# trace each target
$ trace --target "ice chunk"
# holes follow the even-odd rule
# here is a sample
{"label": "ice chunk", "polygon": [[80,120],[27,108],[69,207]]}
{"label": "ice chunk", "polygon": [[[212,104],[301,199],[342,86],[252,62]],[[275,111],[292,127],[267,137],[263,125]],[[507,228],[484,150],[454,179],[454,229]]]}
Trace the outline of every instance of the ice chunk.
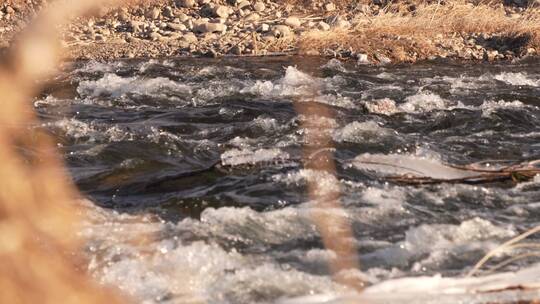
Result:
{"label": "ice chunk", "polygon": [[221,155],[221,161],[223,165],[228,166],[234,166],[246,164],[253,165],[257,163],[274,161],[281,160],[286,160],[290,158],[288,153],[276,148],[272,149],[260,149],[254,150],[247,148],[241,150],[237,149],[232,149],[225,152]]}
{"label": "ice chunk", "polygon": [[372,171],[385,175],[394,176],[408,175],[416,177],[422,177],[446,180],[467,178],[479,175],[477,172],[459,169],[444,164],[433,159],[425,158],[409,155],[389,154],[391,155],[377,154],[363,154],[356,157],[351,164],[358,169]]}

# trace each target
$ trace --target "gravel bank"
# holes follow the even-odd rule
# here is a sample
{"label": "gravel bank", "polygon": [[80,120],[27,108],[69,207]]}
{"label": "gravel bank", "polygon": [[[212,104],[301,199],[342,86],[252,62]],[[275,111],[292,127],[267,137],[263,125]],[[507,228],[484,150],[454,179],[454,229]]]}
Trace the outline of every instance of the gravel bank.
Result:
{"label": "gravel bank", "polygon": [[[164,0],[160,1],[145,1],[139,5],[127,5],[117,8],[102,8],[94,17],[77,19],[67,28],[63,29],[63,43],[71,60],[83,59],[106,60],[121,58],[150,58],[176,56],[261,56],[295,54],[314,55],[342,58],[351,58],[361,63],[413,62],[419,60],[443,58],[475,60],[510,60],[520,57],[537,55],[536,49],[512,39],[502,40],[492,33],[469,33],[439,34],[429,40],[435,50],[423,56],[419,51],[405,49],[400,56],[394,56],[384,44],[377,48],[377,39],[372,42],[373,46],[367,50],[361,47],[346,47],[347,43],[318,46],[310,44],[310,37],[350,31],[369,23],[370,19],[385,13],[388,6],[383,2],[376,0],[365,4],[345,5],[341,2],[311,0],[294,5],[290,2],[261,0],[250,1],[244,0]],[[0,5],[0,29],[1,47],[7,47],[12,39],[39,10],[47,6],[47,0],[7,1]],[[501,7],[509,18],[519,18],[537,6],[517,0]],[[389,36],[399,44],[402,37],[394,34]],[[413,7],[409,13],[414,14]]]}

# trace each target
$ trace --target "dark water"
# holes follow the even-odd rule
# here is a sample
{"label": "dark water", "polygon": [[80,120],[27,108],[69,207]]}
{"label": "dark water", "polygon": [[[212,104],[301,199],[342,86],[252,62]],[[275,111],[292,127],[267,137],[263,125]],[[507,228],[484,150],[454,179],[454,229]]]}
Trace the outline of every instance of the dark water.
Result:
{"label": "dark water", "polygon": [[[427,275],[462,276],[480,257],[503,241],[540,223],[540,178],[517,185],[510,183],[475,185],[447,184],[427,186],[406,186],[389,183],[376,174],[350,165],[357,156],[367,153],[428,160],[435,163],[466,164],[482,161],[517,161],[540,159],[540,73],[539,62],[493,65],[421,64],[413,66],[371,67],[318,59],[294,58],[267,58],[263,59],[132,61],[121,61],[108,64],[89,62],[76,64],[54,79],[35,104],[46,130],[55,136],[76,184],[92,203],[87,202],[93,222],[81,233],[89,238],[90,270],[105,283],[116,284],[139,299],[154,302],[181,303],[194,299],[212,303],[238,303],[271,302],[279,298],[326,292],[343,293],[347,289],[331,281],[326,265],[334,253],[325,250],[309,215],[312,206],[306,194],[306,181],[315,180],[328,189],[341,188],[346,219],[354,227],[354,241],[359,248],[362,271],[350,270],[350,274],[374,283],[397,277]],[[305,131],[302,121],[317,122],[333,139],[339,181],[303,167],[301,158]],[[334,118],[298,115],[292,102],[321,103],[335,114]],[[536,262],[532,258],[508,265],[504,270],[517,270]],[[151,233],[151,243],[133,244],[132,239]]]}

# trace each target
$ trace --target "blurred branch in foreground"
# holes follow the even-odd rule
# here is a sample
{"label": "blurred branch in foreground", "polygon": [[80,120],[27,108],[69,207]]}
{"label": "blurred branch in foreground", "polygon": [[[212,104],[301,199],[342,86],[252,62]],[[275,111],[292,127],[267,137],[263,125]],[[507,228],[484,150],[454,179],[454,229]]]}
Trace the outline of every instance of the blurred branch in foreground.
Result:
{"label": "blurred branch in foreground", "polygon": [[75,234],[78,221],[73,203],[77,196],[77,191],[69,182],[51,140],[44,135],[30,130],[29,125],[35,123],[35,116],[30,101],[39,88],[38,81],[53,73],[61,57],[57,29],[76,16],[82,16],[106,1],[72,1],[58,1],[48,7],[18,39],[2,61],[0,68],[0,92],[3,100],[0,116],[0,234],[0,303],[120,303],[119,298],[92,282],[85,273],[75,268],[75,261],[68,254],[77,244]]}
{"label": "blurred branch in foreground", "polygon": [[308,190],[310,199],[315,203],[315,207],[312,211],[312,218],[320,233],[325,248],[332,251],[336,254],[336,258],[330,262],[330,269],[336,281],[359,291],[363,288],[363,282],[356,278],[347,276],[347,270],[359,269],[357,254],[352,229],[340,202],[340,196],[339,181],[336,176],[336,170],[333,153],[332,139],[329,132],[324,131],[332,127],[324,124],[335,116],[328,106],[313,102],[295,102],[295,110],[306,118],[301,125],[304,130],[304,150],[303,161],[306,169],[321,173],[321,177],[315,180],[308,180]]}

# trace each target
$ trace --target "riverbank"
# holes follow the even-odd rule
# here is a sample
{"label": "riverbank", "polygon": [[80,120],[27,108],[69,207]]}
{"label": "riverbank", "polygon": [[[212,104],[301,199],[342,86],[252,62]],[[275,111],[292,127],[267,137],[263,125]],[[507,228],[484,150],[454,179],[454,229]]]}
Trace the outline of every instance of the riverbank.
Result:
{"label": "riverbank", "polygon": [[[409,1],[397,3],[374,0],[361,4],[349,0],[329,1],[307,0],[303,1],[191,0],[157,0],[126,3],[115,8],[102,8],[94,17],[77,19],[68,27],[63,29],[63,43],[69,59],[110,60],[120,58],[151,58],[177,56],[257,56],[291,54],[316,55],[340,58],[351,58],[361,63],[396,63],[445,58],[484,61],[511,60],[527,56],[536,56],[540,50],[540,2],[523,0],[495,1],[488,3],[474,3],[462,1],[414,2]],[[0,36],[3,47],[7,47],[11,40],[38,11],[48,6],[46,1],[38,0],[31,2],[12,0],[0,5]]]}

